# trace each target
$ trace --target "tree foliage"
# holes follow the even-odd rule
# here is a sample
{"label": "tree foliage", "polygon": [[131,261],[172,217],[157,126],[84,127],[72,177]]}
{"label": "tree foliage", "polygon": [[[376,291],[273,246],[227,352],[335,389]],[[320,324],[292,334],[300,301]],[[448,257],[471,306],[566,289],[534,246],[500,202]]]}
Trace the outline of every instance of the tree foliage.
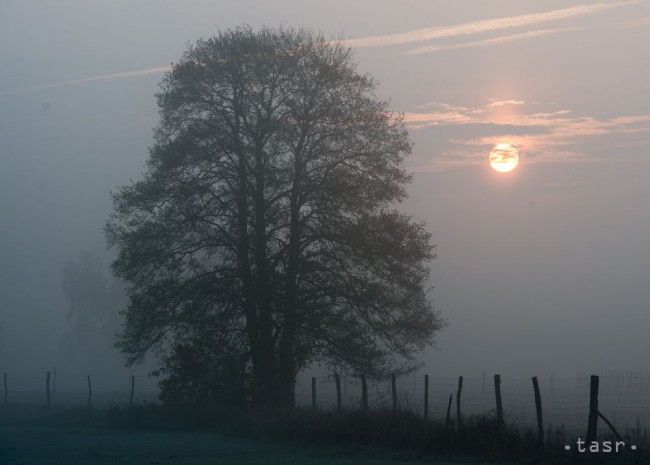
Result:
{"label": "tree foliage", "polygon": [[368,374],[380,374],[430,343],[442,324],[427,298],[428,263],[433,254],[426,228],[397,210],[410,178],[402,163],[412,147],[403,123],[374,93],[376,84],[369,76],[359,73],[347,47],[306,31],[239,28],[193,44],[165,77],[157,96],[161,119],[143,178],[114,193],[114,212],[106,228],[108,242],[119,251],[113,270],[128,283],[130,300],[119,345],[132,362],[153,348],[196,347],[193,338],[199,328],[207,328],[244,348],[253,375],[252,394],[254,401],[292,403],[296,373],[310,362],[321,361]]}
{"label": "tree foliage", "polygon": [[250,370],[248,370],[248,352],[244,344],[237,340],[232,340],[225,334],[212,332],[210,326],[206,324],[200,332],[182,342],[175,344],[169,354],[164,356],[162,368],[153,374],[164,376],[160,383],[162,401],[168,403],[177,403],[212,404],[232,406],[244,406],[247,400],[247,388],[250,381]]}

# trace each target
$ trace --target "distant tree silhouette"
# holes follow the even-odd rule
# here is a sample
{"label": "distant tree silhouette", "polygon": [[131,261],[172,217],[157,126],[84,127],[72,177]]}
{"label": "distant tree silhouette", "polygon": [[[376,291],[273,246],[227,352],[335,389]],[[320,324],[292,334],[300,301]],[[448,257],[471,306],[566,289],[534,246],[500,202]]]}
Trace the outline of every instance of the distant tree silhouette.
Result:
{"label": "distant tree silhouette", "polygon": [[348,48],[307,31],[239,28],[193,44],[163,80],[157,99],[161,117],[144,177],[114,193],[114,212],[106,227],[107,241],[119,251],[113,270],[128,283],[130,300],[119,344],[132,363],[154,347],[165,350],[192,345],[197,328],[208,326],[215,335],[226,335],[244,347],[252,373],[251,396],[256,404],[293,404],[296,373],[311,362],[322,361],[372,375],[412,359],[412,354],[430,342],[442,324],[427,298],[428,261],[433,258],[429,233],[394,208],[405,196],[405,185],[411,180],[401,163],[412,147],[400,117],[388,112],[387,103],[374,97],[375,81],[358,71]]}
{"label": "distant tree silhouette", "polygon": [[124,288],[117,282],[108,279],[105,267],[97,256],[87,252],[82,252],[78,260],[68,262],[64,267],[62,279],[62,289],[68,303],[67,318],[69,329],[63,340],[63,348],[65,353],[76,358],[81,358],[96,364],[106,363],[107,359],[117,363],[114,350],[115,336],[120,328],[120,311],[126,304],[126,296]]}

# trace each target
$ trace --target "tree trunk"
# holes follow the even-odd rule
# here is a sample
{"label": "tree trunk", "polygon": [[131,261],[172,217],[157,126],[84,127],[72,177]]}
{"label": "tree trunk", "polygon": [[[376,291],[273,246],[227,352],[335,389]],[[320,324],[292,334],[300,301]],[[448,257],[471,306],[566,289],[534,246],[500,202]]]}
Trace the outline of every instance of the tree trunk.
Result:
{"label": "tree trunk", "polygon": [[250,349],[253,372],[252,401],[254,405],[258,406],[270,403],[270,395],[271,383],[269,377],[269,372],[265,367],[260,344],[259,321],[256,306],[249,255],[250,241],[248,227],[249,203],[248,175],[247,164],[240,138],[240,116],[238,110],[238,94],[235,89],[234,117],[233,143],[238,156],[237,212],[237,243],[238,271],[242,288],[242,298],[246,321],[246,328]]}
{"label": "tree trunk", "polygon": [[300,201],[299,196],[301,169],[300,158],[297,154],[294,164],[294,176],[290,198],[289,248],[284,305],[284,318],[279,350],[279,360],[278,401],[287,408],[295,405],[295,396],[296,362],[294,354],[295,337],[298,325],[297,298],[297,286],[298,266],[300,251]]}
{"label": "tree trunk", "polygon": [[255,152],[255,164],[254,168],[255,184],[254,201],[255,223],[255,260],[256,276],[254,282],[255,287],[254,291],[259,320],[259,348],[261,363],[261,379],[265,384],[263,394],[265,402],[274,403],[277,391],[276,372],[276,361],[273,337],[272,293],[267,260],[266,201],[264,194],[266,183],[266,169],[262,145],[258,142]]}

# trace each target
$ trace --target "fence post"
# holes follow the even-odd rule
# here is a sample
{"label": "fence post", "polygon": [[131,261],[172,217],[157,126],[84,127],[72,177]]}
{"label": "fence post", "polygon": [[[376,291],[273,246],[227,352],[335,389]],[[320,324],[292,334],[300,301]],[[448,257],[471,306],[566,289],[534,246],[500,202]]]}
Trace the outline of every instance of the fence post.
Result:
{"label": "fence post", "polygon": [[49,408],[51,401],[50,384],[51,378],[51,374],[49,370],[48,370],[46,374],[46,404]]}
{"label": "fence post", "polygon": [[337,406],[337,411],[341,411],[342,407],[341,396],[341,384],[340,377],[338,373],[335,373],[334,376],[336,386]]}
{"label": "fence post", "polygon": [[317,406],[316,405],[316,377],[312,377],[311,380],[311,384],[312,404],[312,410],[316,411]]}
{"label": "fence post", "polygon": [[446,419],[445,426],[446,429],[450,427],[449,426],[451,422],[451,410],[452,404],[453,394],[450,394],[448,404],[446,415]]}
{"label": "fence post", "polygon": [[369,410],[368,409],[368,399],[367,386],[366,377],[363,373],[361,376],[362,394],[362,409],[365,411]]}
{"label": "fence post", "polygon": [[133,406],[134,397],[135,383],[135,377],[133,374],[131,377],[131,382],[130,399],[129,404],[131,409]]}
{"label": "fence post", "polygon": [[544,447],[544,427],[543,422],[542,407],[541,396],[537,377],[533,375],[532,379],[536,409],[538,432],[538,441],[542,450]]}
{"label": "fence post", "polygon": [[599,378],[598,376],[592,375],[590,379],[590,390],[589,413],[588,421],[587,442],[589,444],[597,439],[598,404]]}
{"label": "fence post", "polygon": [[503,423],[503,410],[501,392],[501,378],[499,374],[494,374],[494,384],[496,404],[496,411],[497,423],[502,426]]}
{"label": "fence post", "polygon": [[391,384],[392,400],[393,412],[396,413],[398,409],[397,406],[397,400],[396,381],[396,377],[394,373],[392,373],[391,376]]}
{"label": "fence post", "polygon": [[7,374],[5,371],[3,375],[4,396],[4,405],[7,406],[8,404],[8,389]]}
{"label": "fence post", "polygon": [[90,419],[92,416],[92,391],[91,380],[90,375],[87,375],[88,396],[88,415]]}
{"label": "fence post", "polygon": [[425,374],[424,381],[424,419],[426,420],[428,419],[429,411],[429,378],[428,374]]}
{"label": "fence post", "polygon": [[458,429],[462,428],[462,424],[461,403],[461,396],[463,384],[463,378],[461,375],[458,380],[458,384],[456,402],[457,423]]}

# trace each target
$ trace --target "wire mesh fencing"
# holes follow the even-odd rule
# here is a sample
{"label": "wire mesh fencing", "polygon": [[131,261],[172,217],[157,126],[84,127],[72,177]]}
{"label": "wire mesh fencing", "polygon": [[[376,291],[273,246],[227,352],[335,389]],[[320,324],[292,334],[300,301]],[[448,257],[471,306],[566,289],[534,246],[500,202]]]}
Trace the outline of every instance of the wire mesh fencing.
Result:
{"label": "wire mesh fencing", "polygon": [[[621,431],[639,430],[650,427],[650,375],[638,373],[614,373],[599,377],[600,385],[597,408]],[[571,378],[538,377],[544,427],[563,428],[568,431],[581,431],[587,428],[590,403],[590,376],[585,375]],[[517,378],[501,377],[500,388],[504,421],[517,426],[534,428],[537,424],[537,415],[532,378]],[[497,408],[494,376],[482,375],[478,377],[464,377],[460,394],[461,416],[495,415]],[[429,418],[445,421],[452,397],[450,413],[452,420],[456,420],[459,377],[440,377],[428,376],[428,389],[427,398]],[[424,373],[411,373],[396,377],[396,406],[398,410],[424,415],[425,397],[425,386]],[[391,382],[390,378],[383,380],[367,380],[368,408],[374,410],[394,409]],[[359,377],[340,377],[341,404],[344,409],[362,409],[362,389]],[[337,393],[333,376],[321,376],[316,379],[316,409],[332,410],[337,408]],[[299,379],[296,388],[296,403],[308,408],[312,402],[312,384],[310,378]]]}

